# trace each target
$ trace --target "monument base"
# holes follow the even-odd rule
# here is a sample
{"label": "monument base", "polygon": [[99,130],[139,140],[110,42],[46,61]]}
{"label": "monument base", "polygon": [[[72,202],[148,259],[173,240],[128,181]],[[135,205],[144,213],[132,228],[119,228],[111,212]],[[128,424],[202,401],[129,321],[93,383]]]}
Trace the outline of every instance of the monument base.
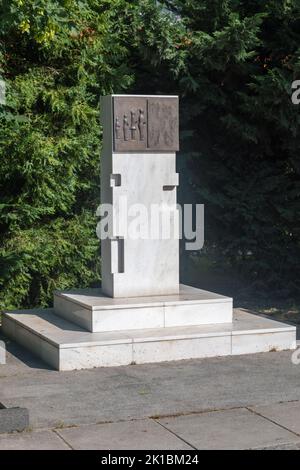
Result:
{"label": "monument base", "polygon": [[[125,310],[120,307],[123,301],[106,298],[110,306],[108,311],[112,312],[112,323],[115,327],[114,331],[90,332],[75,323],[74,305],[80,306],[79,319],[83,317],[80,303],[74,303],[74,296],[68,314],[74,321],[66,320],[53,309],[41,309],[7,312],[2,315],[2,331],[6,335],[31,351],[56,370],[70,370],[99,367],[149,363],[197,358],[244,354],[292,349],[296,349],[296,328],[291,326],[240,310],[235,310],[232,321],[231,299],[210,293],[210,301],[197,298],[192,299],[186,294],[190,288],[186,287],[182,299],[184,309],[180,311],[180,302],[177,298],[179,309],[176,317],[176,307],[173,311],[178,324],[170,326],[166,320],[165,312],[169,315],[168,307],[174,307],[174,298],[155,300],[164,305],[154,306],[164,312],[163,317],[164,324],[153,328],[146,327],[142,328],[140,323],[131,323],[131,329],[124,330],[125,322],[120,321],[132,318],[137,322],[139,307],[132,305],[137,299],[125,299],[128,303]],[[98,315],[102,327],[109,326],[103,308]],[[185,302],[196,305],[197,310],[190,316]],[[145,305],[145,299],[139,305],[143,318]],[[87,314],[92,321],[89,325],[93,325],[93,308]],[[213,305],[217,305],[217,309],[221,309],[216,316]],[[68,293],[72,296],[84,295],[82,291],[76,294]],[[190,295],[199,296],[199,289],[197,293],[190,291]],[[114,311],[112,304],[115,300],[117,306]],[[218,318],[226,320],[218,323]],[[87,298],[92,299],[89,291]],[[211,307],[211,316],[209,312],[208,307]]]}

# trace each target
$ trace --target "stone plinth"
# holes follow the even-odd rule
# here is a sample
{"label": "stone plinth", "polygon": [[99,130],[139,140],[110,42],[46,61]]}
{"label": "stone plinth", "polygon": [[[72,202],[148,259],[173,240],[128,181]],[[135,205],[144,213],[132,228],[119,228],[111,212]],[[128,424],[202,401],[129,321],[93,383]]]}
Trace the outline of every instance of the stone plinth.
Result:
{"label": "stone plinth", "polygon": [[2,330],[6,335],[31,351],[52,367],[58,370],[69,370],[98,367],[115,366],[218,356],[245,354],[292,349],[296,348],[296,328],[279,322],[274,321],[241,311],[235,311],[232,323],[195,326],[188,326],[133,330],[128,330],[100,333],[91,333],[56,315],[51,309],[12,312],[3,314],[3,320]]}
{"label": "stone plinth", "polygon": [[101,289],[79,290],[60,292],[56,292],[54,296],[54,307],[57,314],[91,332],[99,332],[142,329],[227,323],[232,322],[232,299],[227,297],[203,290],[181,285],[179,294],[130,298],[111,298],[103,294]]}

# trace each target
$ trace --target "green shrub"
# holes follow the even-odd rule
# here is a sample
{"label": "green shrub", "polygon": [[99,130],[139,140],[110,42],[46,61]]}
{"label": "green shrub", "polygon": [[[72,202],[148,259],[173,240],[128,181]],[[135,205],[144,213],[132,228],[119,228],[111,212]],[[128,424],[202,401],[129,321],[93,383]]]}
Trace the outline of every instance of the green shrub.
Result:
{"label": "green shrub", "polygon": [[1,154],[0,177],[1,192],[0,211],[0,307],[10,308],[46,305],[52,300],[52,289],[93,285],[100,281],[100,265],[99,244],[95,232],[96,223],[95,212],[100,200],[100,161],[101,133],[99,119],[99,99],[101,95],[123,92],[133,85],[140,66],[149,66],[148,50],[152,58],[152,68],[158,68],[162,57],[170,63],[168,70],[175,74],[171,63],[175,50],[171,36],[176,30],[168,16],[155,1],[96,0],[10,0],[0,2],[0,73],[7,84],[7,105],[0,107],[0,142]]}
{"label": "green shrub", "polygon": [[2,308],[32,307],[51,303],[53,289],[97,285],[100,280],[99,242],[95,233],[95,213],[100,197],[99,185],[101,137],[99,118],[99,96],[110,93],[179,93],[181,98],[181,160],[184,164],[181,180],[185,189],[183,202],[189,198],[206,205],[206,251],[222,265],[237,268],[243,277],[258,287],[269,287],[288,293],[299,290],[299,208],[299,108],[290,104],[291,82],[300,77],[300,8],[298,0],[166,0],[159,3],[153,0],[1,0],[0,5],[0,74],[7,85],[7,104],[0,106],[0,188],[0,304]]}
{"label": "green shrub", "polygon": [[299,292],[300,282],[300,107],[291,104],[292,82],[300,77],[300,4],[298,0],[200,0],[176,0],[167,2],[187,27],[185,69],[179,80],[181,93],[185,98],[183,105],[185,137],[182,147],[190,174],[189,189],[193,189],[195,201],[205,203],[206,248],[220,267],[228,265],[237,269],[241,276],[258,289],[269,289],[285,295]]}

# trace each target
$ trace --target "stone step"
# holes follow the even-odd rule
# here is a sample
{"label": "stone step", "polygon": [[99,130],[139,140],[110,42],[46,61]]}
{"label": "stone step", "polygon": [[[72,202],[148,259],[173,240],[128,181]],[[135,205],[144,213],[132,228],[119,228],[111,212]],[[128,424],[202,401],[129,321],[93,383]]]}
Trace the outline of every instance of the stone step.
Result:
{"label": "stone step", "polygon": [[292,349],[296,348],[296,327],[274,321],[240,310],[234,311],[233,323],[217,324],[213,325],[170,327],[152,329],[119,331],[102,333],[94,333],[88,332],[56,315],[53,309],[38,309],[3,313],[2,319],[2,329],[4,334],[30,350],[53,368],[60,370],[71,370],[97,367],[126,365],[209,357]]}
{"label": "stone step", "polygon": [[87,289],[67,291],[59,291],[54,293],[54,307],[56,314],[92,332],[101,332],[121,330],[132,330],[199,325],[232,323],[232,298],[188,286],[181,285],[179,294],[130,298],[111,298],[104,295],[100,289]]}

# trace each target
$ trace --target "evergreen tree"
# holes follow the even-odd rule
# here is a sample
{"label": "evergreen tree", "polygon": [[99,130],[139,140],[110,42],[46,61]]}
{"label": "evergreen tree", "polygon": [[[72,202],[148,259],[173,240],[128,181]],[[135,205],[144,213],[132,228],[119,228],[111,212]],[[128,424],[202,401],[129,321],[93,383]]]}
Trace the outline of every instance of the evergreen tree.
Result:
{"label": "evergreen tree", "polygon": [[205,203],[206,223],[206,248],[220,266],[229,265],[235,267],[258,288],[270,288],[283,294],[299,292],[300,256],[300,206],[299,107],[291,104],[292,82],[300,77],[300,0],[175,0],[166,2],[169,8],[180,17],[187,29],[185,67],[179,81],[180,91],[185,98],[183,106],[185,135],[184,150],[190,168],[191,182],[197,202]]}
{"label": "evergreen tree", "polygon": [[3,308],[11,308],[49,305],[53,289],[96,285],[100,280],[99,242],[95,233],[95,212],[99,202],[99,164],[101,145],[101,132],[99,120],[99,96],[110,93],[179,93],[181,100],[181,160],[186,162],[190,179],[186,194],[194,194],[194,200],[206,206],[206,249],[220,264],[235,267],[258,287],[270,286],[291,293],[299,288],[299,107],[291,105],[291,81],[300,78],[300,0],[164,0],[160,2],[151,0],[0,0],[0,75],[6,82],[7,104],[0,106],[0,188],[0,303]]}
{"label": "evergreen tree", "polygon": [[0,106],[0,147],[1,151],[0,180],[1,193],[0,208],[0,307],[7,308],[42,306],[51,303],[53,290],[94,285],[100,282],[100,243],[96,236],[96,209],[100,202],[100,168],[101,132],[99,118],[99,99],[101,95],[124,92],[133,87],[144,52],[149,44],[158,70],[160,62],[172,57],[173,45],[170,32],[177,32],[168,13],[154,0],[0,0],[0,76],[5,80],[7,92],[7,106]]}

